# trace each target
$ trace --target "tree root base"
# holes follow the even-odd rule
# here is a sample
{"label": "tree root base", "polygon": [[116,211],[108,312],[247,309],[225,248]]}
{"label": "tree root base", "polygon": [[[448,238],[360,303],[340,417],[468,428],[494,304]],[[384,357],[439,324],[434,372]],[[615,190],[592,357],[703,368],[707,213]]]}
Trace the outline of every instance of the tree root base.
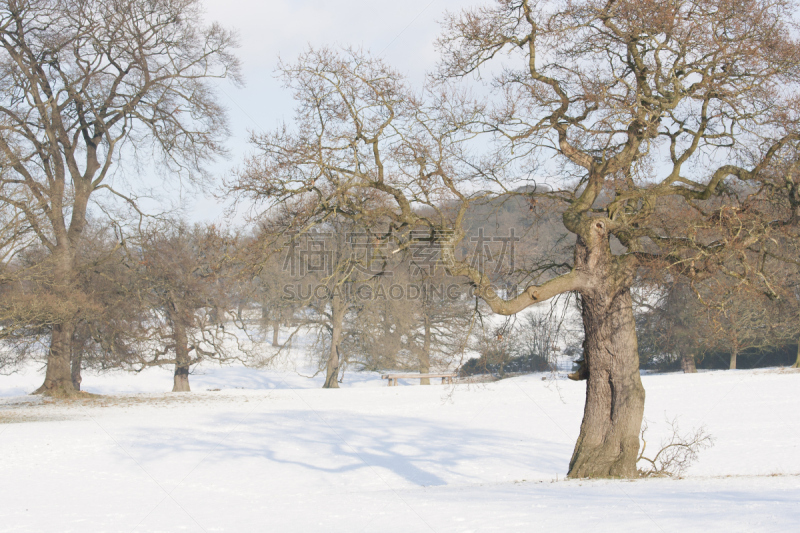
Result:
{"label": "tree root base", "polygon": [[50,398],[71,400],[78,399],[89,399],[102,397],[102,395],[83,391],[60,389],[45,389],[43,386],[30,394],[32,395],[39,395]]}

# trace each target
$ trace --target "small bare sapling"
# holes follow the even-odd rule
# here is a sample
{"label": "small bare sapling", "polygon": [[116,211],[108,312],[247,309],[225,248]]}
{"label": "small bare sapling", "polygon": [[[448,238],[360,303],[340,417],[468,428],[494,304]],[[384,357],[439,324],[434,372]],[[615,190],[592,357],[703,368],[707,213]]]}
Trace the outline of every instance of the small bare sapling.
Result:
{"label": "small bare sapling", "polygon": [[704,426],[685,434],[681,434],[676,418],[666,421],[670,428],[670,436],[662,440],[658,451],[652,458],[644,456],[647,446],[645,435],[649,425],[644,419],[641,431],[642,448],[636,465],[644,465],[638,468],[639,476],[644,477],[681,477],[688,467],[697,460],[699,451],[713,447],[713,439],[707,432]]}

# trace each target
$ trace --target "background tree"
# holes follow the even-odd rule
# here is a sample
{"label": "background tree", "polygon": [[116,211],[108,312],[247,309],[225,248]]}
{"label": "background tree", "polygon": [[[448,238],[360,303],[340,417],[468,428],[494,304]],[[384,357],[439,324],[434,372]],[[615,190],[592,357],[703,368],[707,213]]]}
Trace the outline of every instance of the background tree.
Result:
{"label": "background tree", "polygon": [[[18,337],[22,330],[28,329],[33,325],[40,325],[54,318],[52,312],[35,305],[27,306],[34,301],[25,290],[25,284],[30,290],[30,283],[36,275],[35,271],[27,268],[19,254],[28,247],[33,236],[25,221],[23,213],[10,204],[0,204],[0,338],[7,341]],[[6,343],[0,350],[0,373],[14,372],[25,358],[24,350],[15,349],[12,343]]]}
{"label": "background tree", "polygon": [[53,285],[48,252],[42,246],[28,245],[17,256],[12,267],[15,272],[14,281],[8,288],[3,307],[5,314],[3,337],[8,354],[15,353],[19,362],[31,357],[38,361],[47,362],[47,349],[54,325],[64,320],[73,320],[75,324],[70,345],[70,362],[72,383],[75,390],[80,390],[82,380],[81,369],[88,368],[106,370],[119,367],[120,361],[131,357],[140,342],[141,326],[146,320],[141,311],[135,304],[137,295],[126,285],[131,273],[125,262],[125,255],[118,228],[96,223],[90,225],[82,235],[78,247],[79,260],[73,285],[66,288]]}
{"label": "background tree", "polygon": [[[359,360],[364,367],[374,371],[411,370],[424,374],[434,371],[445,371],[461,363],[474,329],[475,301],[469,297],[469,287],[458,278],[446,275],[430,246],[420,242],[414,252],[404,259],[401,254],[387,267],[391,276],[385,275],[378,280],[378,286],[369,287],[369,297],[365,299],[357,319],[360,327],[358,348]],[[421,385],[430,385],[430,378],[420,378]]]}
{"label": "background tree", "polygon": [[294,300],[286,298],[284,287],[296,281],[287,275],[283,268],[283,258],[275,256],[263,264],[255,281],[254,300],[261,307],[260,315],[261,325],[265,335],[269,335],[272,346],[280,348],[280,334],[281,326],[289,326],[297,310]]}
{"label": "background tree", "polygon": [[[476,316],[474,299],[470,298],[469,286],[456,278],[440,274],[436,275],[429,275],[421,273],[417,277],[421,295],[416,313],[412,315],[416,318],[415,327],[411,331],[411,336],[418,363],[417,368],[420,373],[430,373],[432,369],[447,370],[455,364],[461,363],[473,332]],[[430,384],[430,378],[421,378],[421,384]]]}
{"label": "background tree", "polygon": [[[206,162],[222,151],[220,141],[226,133],[225,116],[212,91],[209,78],[238,77],[238,64],[230,52],[235,43],[233,34],[216,25],[205,27],[201,20],[202,13],[198,0],[159,1],[137,0],[8,0],[0,9],[0,76],[3,96],[0,100],[0,148],[4,162],[0,200],[18,209],[49,255],[54,286],[71,287],[75,282],[80,236],[86,228],[90,201],[101,191],[118,194],[108,183],[113,164],[122,160],[122,146],[130,146],[132,158],[141,153],[161,156],[165,171],[197,176]],[[45,380],[39,392],[63,396],[74,395],[70,367],[70,344],[75,328],[74,318],[53,323]]]}
{"label": "background tree", "polygon": [[697,373],[696,362],[706,350],[702,337],[703,324],[708,308],[703,305],[691,289],[688,283],[680,281],[672,284],[649,284],[636,290],[635,304],[639,311],[637,315],[637,331],[639,339],[640,360],[643,366],[668,364],[678,359],[684,373]]}
{"label": "background tree", "polygon": [[302,302],[286,293],[286,287],[290,288],[298,282],[298,272],[297,257],[293,256],[299,243],[291,241],[291,234],[287,235],[286,229],[290,222],[277,217],[260,221],[258,229],[252,237],[249,244],[246,240],[242,246],[243,258],[242,263],[250,267],[250,301],[260,308],[260,327],[265,338],[269,337],[273,347],[281,348],[280,339],[281,326],[290,326],[295,322],[302,308]]}
{"label": "background tree", "polygon": [[91,304],[75,315],[70,350],[72,383],[75,390],[81,390],[82,370],[88,368],[99,370],[118,369],[121,363],[134,357],[141,344],[148,317],[146,311],[137,305],[137,294],[130,284],[132,272],[127,263],[123,240],[118,227],[95,222],[89,224],[81,236],[78,252],[77,271],[73,287],[76,295],[66,297],[85,301]]}
{"label": "background tree", "polygon": [[497,321],[482,320],[477,327],[473,347],[478,356],[464,363],[460,368],[461,375],[490,374],[502,378],[508,373],[516,374],[523,373],[556,371],[558,367],[558,356],[565,341],[570,340],[566,326],[569,310],[569,302],[555,299],[545,304],[531,308],[511,319],[506,319],[498,325]]}
{"label": "background tree", "polygon": [[315,228],[312,232],[302,234],[289,252],[298,270],[295,275],[298,282],[290,297],[304,303],[311,312],[297,324],[316,331],[315,353],[326,354],[318,359],[327,376],[322,388],[338,388],[340,377],[351,355],[358,350],[359,339],[363,338],[361,314],[368,301],[372,299],[373,285],[384,272],[386,258],[375,246],[373,234],[369,228],[343,217],[332,216],[322,221],[314,222]]}
{"label": "background tree", "polygon": [[203,360],[232,361],[245,361],[249,355],[249,340],[244,329],[234,326],[238,301],[229,285],[235,280],[236,268],[232,261],[236,254],[236,240],[211,226],[188,227],[183,223],[165,226],[160,224],[143,231],[130,258],[136,266],[136,271],[129,280],[138,295],[138,305],[148,311],[142,345],[128,365],[139,369],[150,366],[174,365],[174,392],[188,392],[190,368]]}
{"label": "background tree", "polygon": [[389,273],[371,284],[361,285],[359,302],[360,308],[352,323],[357,334],[353,336],[351,360],[361,365],[364,369],[376,372],[382,372],[394,370],[418,370],[421,366],[420,360],[424,357],[419,350],[417,339],[420,315],[419,310],[420,302],[406,298],[405,290],[410,286],[397,263],[391,265]]}
{"label": "background tree", "polygon": [[723,351],[729,354],[729,369],[736,369],[739,354],[749,349],[765,349],[784,345],[789,339],[782,338],[778,328],[779,316],[772,315],[780,309],[763,294],[742,293],[730,298],[722,307],[705,309],[707,315],[705,320],[699,321],[707,327],[702,337],[707,350]]}

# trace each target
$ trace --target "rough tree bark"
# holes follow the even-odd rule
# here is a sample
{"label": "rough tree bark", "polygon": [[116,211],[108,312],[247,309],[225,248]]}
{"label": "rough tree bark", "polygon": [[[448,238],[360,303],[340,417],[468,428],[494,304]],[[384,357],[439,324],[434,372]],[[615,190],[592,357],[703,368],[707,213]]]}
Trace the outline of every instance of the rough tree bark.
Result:
{"label": "rough tree bark", "polygon": [[50,347],[48,353],[45,379],[43,385],[33,393],[36,394],[43,394],[55,397],[66,398],[77,396],[78,392],[73,385],[71,362],[71,346],[74,327],[69,321],[59,324],[53,325]]}
{"label": "rough tree bark", "polygon": [[730,357],[730,362],[729,369],[736,369],[737,367],[737,363],[738,349],[734,347],[731,352]]}
{"label": "rough tree bark", "polygon": [[[53,261],[53,286],[59,297],[68,300],[75,295],[69,291],[72,287],[76,272],[74,244],[78,241],[86,225],[86,215],[90,191],[76,183],[71,218],[68,226],[65,219],[60,217],[53,217],[54,237],[56,243]],[[72,365],[72,342],[77,320],[74,316],[63,316],[59,324],[53,324],[50,347],[48,351],[46,373],[44,383],[34,394],[43,394],[54,397],[65,398],[75,397],[79,392],[73,384]],[[56,186],[63,187],[63,182]]]}
{"label": "rough tree bark", "polygon": [[443,254],[454,273],[469,276],[478,287],[477,291],[487,302],[495,313],[509,315],[565,292],[576,291],[581,295],[583,325],[585,331],[583,368],[574,375],[580,379],[587,379],[585,411],[578,438],[570,464],[568,476],[574,478],[594,478],[635,477],[639,445],[639,434],[643,417],[645,393],[639,374],[639,355],[630,289],[639,264],[635,254],[615,255],[611,252],[609,226],[614,224],[607,218],[593,217],[580,212],[568,211],[564,216],[565,226],[576,235],[573,270],[540,286],[529,286],[521,295],[505,301],[495,294],[483,274],[465,265],[453,263],[453,248],[443,247]]}
{"label": "rough tree bark", "polygon": [[449,246],[442,247],[443,256],[453,274],[469,276],[476,285],[476,293],[486,301],[494,312],[503,315],[512,315],[536,303],[544,301],[564,292],[575,291],[581,295],[583,324],[585,332],[583,368],[573,375],[579,379],[587,379],[586,404],[580,432],[570,464],[568,476],[574,478],[635,477],[641,425],[643,417],[645,393],[640,379],[638,346],[630,291],[639,263],[635,254],[615,255],[611,252],[609,228],[615,223],[604,217],[593,217],[575,209],[564,214],[564,225],[577,236],[574,255],[574,267],[570,273],[554,278],[540,286],[530,286],[521,294],[509,300],[500,299],[484,274],[468,265],[455,262],[453,248]]}

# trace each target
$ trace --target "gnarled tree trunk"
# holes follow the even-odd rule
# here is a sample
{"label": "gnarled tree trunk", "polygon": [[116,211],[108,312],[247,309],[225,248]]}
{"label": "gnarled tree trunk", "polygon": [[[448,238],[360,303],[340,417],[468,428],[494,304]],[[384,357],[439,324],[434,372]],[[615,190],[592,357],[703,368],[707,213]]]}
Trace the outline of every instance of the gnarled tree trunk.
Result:
{"label": "gnarled tree trunk", "polygon": [[586,401],[583,419],[567,476],[575,478],[635,477],[645,396],[639,373],[639,356],[630,289],[639,264],[635,254],[612,255],[607,225],[614,223],[608,219],[586,216],[581,212],[567,211],[563,217],[566,228],[576,235],[574,267],[571,272],[552,279],[539,286],[530,286],[521,294],[509,300],[501,300],[491,289],[485,275],[454,260],[453,248],[443,247],[443,257],[453,265],[452,272],[470,277],[494,312],[505,315],[514,314],[531,305],[568,291],[578,292],[581,296],[583,322],[585,334],[582,368],[571,375],[572,379],[587,380]]}
{"label": "gnarled tree trunk", "polygon": [[618,477],[630,478],[635,476],[644,406],[645,393],[640,379],[638,349],[630,290],[635,264],[627,262],[626,258],[612,256],[603,222],[593,222],[585,237],[579,235],[575,254],[576,270],[580,271],[585,280],[580,291],[582,299],[582,317],[585,331],[584,357],[588,372],[585,410],[580,432],[571,461],[568,475],[574,478],[593,477],[597,478]]}
{"label": "gnarled tree trunk", "polygon": [[[73,384],[72,363],[72,343],[77,321],[74,317],[70,318],[65,316],[60,322],[52,326],[50,347],[48,352],[45,379],[43,385],[33,393],[42,394],[53,397],[68,398],[77,396],[79,392]],[[73,266],[74,256],[67,246],[62,245],[54,259],[53,280],[53,288],[62,294],[58,295],[66,301],[70,298],[69,288],[73,277]],[[65,235],[62,240],[68,241]]]}
{"label": "gnarled tree trunk", "polygon": [[71,348],[74,325],[71,321],[53,325],[51,336],[50,348],[48,352],[45,380],[42,386],[33,393],[35,394],[43,394],[54,397],[67,398],[76,396],[78,392],[73,384]]}
{"label": "gnarled tree trunk", "polygon": [[729,369],[736,369],[737,367],[737,363],[738,349],[734,348],[731,352],[730,357],[730,362]]}

